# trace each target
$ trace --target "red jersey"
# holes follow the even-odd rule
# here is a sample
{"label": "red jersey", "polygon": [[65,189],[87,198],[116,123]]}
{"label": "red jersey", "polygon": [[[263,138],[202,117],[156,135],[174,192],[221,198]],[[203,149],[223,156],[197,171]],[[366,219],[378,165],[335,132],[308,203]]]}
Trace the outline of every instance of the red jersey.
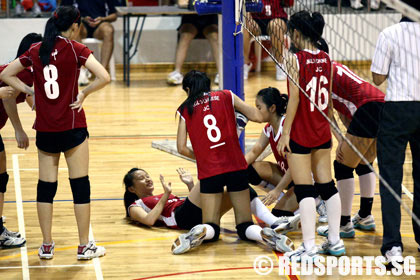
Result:
{"label": "red jersey", "polygon": [[[163,222],[167,227],[171,228],[178,229],[177,224],[175,218],[175,209],[183,204],[185,200],[183,200],[178,197],[171,194],[166,202],[163,210],[157,221]],[[132,203],[129,207],[140,207],[144,209],[148,213],[155,207],[163,195],[163,194],[154,196],[150,196],[140,199],[139,199]]]}
{"label": "red jersey", "polygon": [[[331,70],[331,62],[329,56],[325,52],[318,50],[314,51],[308,50],[302,50],[295,54],[299,71],[299,85],[326,115],[328,115],[328,108]],[[327,142],[331,139],[331,134],[329,122],[327,120],[301,91],[299,91],[299,103],[295,117],[291,129],[290,139],[302,146],[310,148],[319,146]]]}
{"label": "red jersey", "polygon": [[84,45],[72,40],[59,36],[57,36],[50,58],[50,64],[45,66],[42,63],[39,56],[40,43],[33,44],[30,49],[19,58],[21,63],[26,67],[33,65],[36,112],[36,119],[33,127],[38,131],[47,132],[57,132],[69,130],[76,128],[87,127],[85,115],[84,111],[73,110],[68,106],[77,99],[78,91],[78,79],[81,65],[84,65],[87,59],[92,52]]}
{"label": "red jersey", "polygon": [[358,76],[346,66],[336,62],[333,62],[333,82],[332,93],[333,105],[336,110],[351,120],[356,110],[363,105],[369,102],[384,102],[385,94],[375,87]]}
{"label": "red jersey", "polygon": [[[17,74],[17,77],[24,83],[30,87],[32,87],[33,83],[33,76],[31,68],[26,68]],[[4,127],[8,119],[8,116],[3,105],[3,103],[1,99],[0,101],[0,129]],[[25,93],[21,93],[17,96],[16,100],[16,104],[21,103],[25,101],[26,99],[26,95]],[[5,65],[0,66],[0,73],[8,66],[7,64]],[[4,87],[8,85],[1,81],[0,82],[0,87]]]}
{"label": "red jersey", "polygon": [[[188,114],[187,108],[180,112],[181,118],[185,121],[190,140],[195,154],[198,172],[198,179],[203,179],[217,175],[230,172],[247,169],[247,164],[239,144],[236,127],[236,120],[234,112],[234,97],[232,92],[227,90],[213,92],[207,93],[195,102],[192,115]],[[211,104],[209,104],[209,98],[211,98]]]}
{"label": "red jersey", "polygon": [[282,173],[283,176],[286,172],[288,168],[288,164],[286,159],[278,153],[277,146],[279,140],[282,134],[283,127],[285,119],[285,115],[280,119],[280,123],[279,128],[276,135],[274,129],[269,123],[264,127],[263,132],[267,137],[269,140],[270,146],[278,165],[279,169]]}
{"label": "red jersey", "polygon": [[261,13],[252,13],[252,17],[258,19],[265,19],[284,18],[288,18],[287,14],[284,10],[281,4],[281,0],[262,0],[263,4],[263,9]]}

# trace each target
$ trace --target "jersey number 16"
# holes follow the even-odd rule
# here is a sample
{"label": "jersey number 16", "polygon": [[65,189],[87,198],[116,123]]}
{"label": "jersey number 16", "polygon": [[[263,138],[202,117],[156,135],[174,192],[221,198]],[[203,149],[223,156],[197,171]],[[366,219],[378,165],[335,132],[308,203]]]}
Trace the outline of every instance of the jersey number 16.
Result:
{"label": "jersey number 16", "polygon": [[[306,87],[306,92],[309,93],[310,99],[311,101],[310,106],[310,110],[312,113],[315,109],[314,103],[318,106],[321,111],[322,111],[327,108],[329,99],[328,92],[328,90],[324,87],[322,86],[328,85],[328,80],[325,76],[321,75],[319,78],[319,85],[317,82],[317,78],[316,76],[312,77],[312,78]],[[318,85],[318,90],[317,87],[317,83]]]}

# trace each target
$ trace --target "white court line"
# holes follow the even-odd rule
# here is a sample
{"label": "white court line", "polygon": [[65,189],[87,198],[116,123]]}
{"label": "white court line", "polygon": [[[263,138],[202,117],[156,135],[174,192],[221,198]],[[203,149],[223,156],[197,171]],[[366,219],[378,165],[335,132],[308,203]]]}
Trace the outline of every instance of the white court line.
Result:
{"label": "white court line", "polygon": [[[19,231],[23,238],[26,238],[24,219],[23,206],[22,199],[21,186],[19,166],[19,160],[18,158],[19,154],[13,154],[12,157],[13,166],[14,182],[15,187],[16,203],[18,219]],[[21,247],[22,274],[24,280],[30,279],[28,263],[27,246]]]}
{"label": "white court line", "polygon": [[[21,168],[20,171],[37,171],[40,169],[36,168]],[[66,168],[59,168],[59,170],[69,170]],[[7,171],[13,171],[13,169],[7,169]]]}
{"label": "white court line", "polygon": [[[76,264],[72,265],[49,265],[31,266],[27,266],[30,268],[56,268],[73,267],[80,267],[93,266],[93,264]],[[18,269],[23,267],[21,266],[10,266],[8,267],[0,267],[0,270],[11,269]]]}
{"label": "white court line", "polygon": [[[103,276],[101,267],[101,263],[99,257],[95,257],[97,258],[93,258],[93,263],[95,270],[96,275],[96,279],[101,280],[103,280]],[[89,240],[94,240],[93,231],[90,223],[89,228]]]}

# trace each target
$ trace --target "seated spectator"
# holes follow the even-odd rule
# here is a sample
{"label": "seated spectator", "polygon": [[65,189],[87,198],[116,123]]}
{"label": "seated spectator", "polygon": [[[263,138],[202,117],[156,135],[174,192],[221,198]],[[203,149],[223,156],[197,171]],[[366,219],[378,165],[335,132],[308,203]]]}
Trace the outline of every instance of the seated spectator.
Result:
{"label": "seated spectator", "polygon": [[[36,0],[16,0],[15,13],[16,16],[22,16],[22,14],[26,11],[27,11],[31,10],[34,17],[40,17],[41,15],[40,1]],[[44,0],[43,3],[47,2],[51,2],[50,5],[55,7],[53,10],[55,10],[56,2],[55,0],[46,1]]]}

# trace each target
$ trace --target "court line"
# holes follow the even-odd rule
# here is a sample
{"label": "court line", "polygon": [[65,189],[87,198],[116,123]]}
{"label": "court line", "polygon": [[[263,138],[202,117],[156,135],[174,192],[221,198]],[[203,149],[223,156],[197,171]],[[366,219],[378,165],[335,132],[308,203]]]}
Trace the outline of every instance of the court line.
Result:
{"label": "court line", "polygon": [[[13,154],[12,157],[13,167],[14,181],[16,201],[16,204],[18,220],[19,231],[23,238],[26,238],[24,219],[23,206],[22,200],[21,185],[20,179],[19,162],[18,158],[20,154]],[[24,280],[30,279],[27,249],[26,245],[20,248],[21,252],[22,272],[22,276]]]}
{"label": "court line", "polygon": [[[27,267],[31,268],[55,268],[72,267],[78,267],[93,266],[93,264],[75,264],[71,265],[48,265],[30,266]],[[8,267],[0,267],[0,270],[11,269],[18,269],[23,267],[21,266],[10,266]]]}
{"label": "court line", "polygon": [[[103,280],[103,276],[102,271],[100,259],[99,257],[95,257],[97,258],[93,258],[93,263],[95,271],[96,277],[96,279],[101,280]],[[91,224],[89,226],[89,238],[90,240],[94,240],[93,232]]]}

